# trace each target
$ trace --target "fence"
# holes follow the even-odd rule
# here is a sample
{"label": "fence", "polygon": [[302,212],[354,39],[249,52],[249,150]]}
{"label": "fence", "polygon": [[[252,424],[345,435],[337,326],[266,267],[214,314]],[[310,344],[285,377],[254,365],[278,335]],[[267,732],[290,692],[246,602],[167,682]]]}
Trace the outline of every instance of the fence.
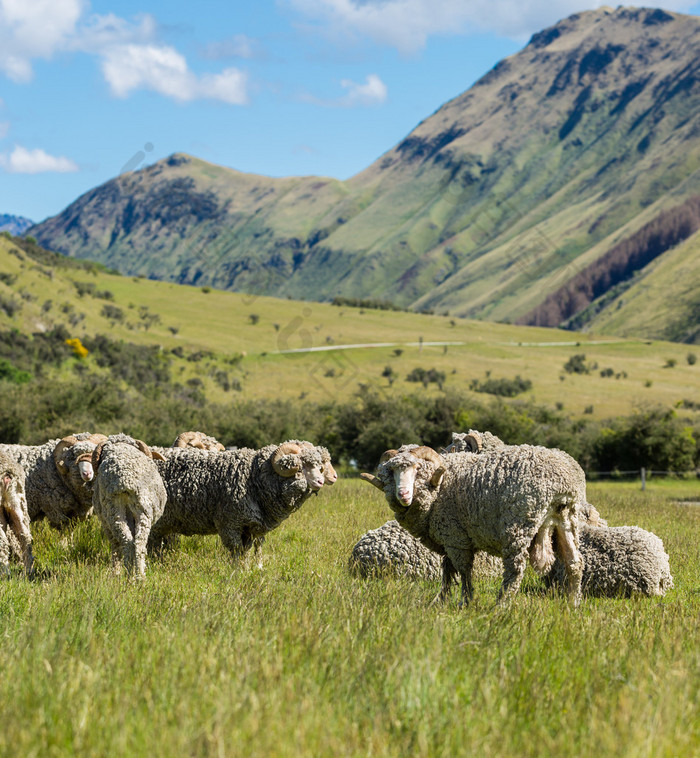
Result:
{"label": "fence", "polygon": [[700,470],[680,471],[672,471],[654,470],[643,467],[642,468],[628,471],[619,471],[619,470],[603,472],[587,472],[587,478],[594,479],[609,477],[614,478],[620,478],[636,476],[640,478],[642,491],[645,491],[647,478],[653,476],[674,476],[686,478],[693,477],[700,477]]}

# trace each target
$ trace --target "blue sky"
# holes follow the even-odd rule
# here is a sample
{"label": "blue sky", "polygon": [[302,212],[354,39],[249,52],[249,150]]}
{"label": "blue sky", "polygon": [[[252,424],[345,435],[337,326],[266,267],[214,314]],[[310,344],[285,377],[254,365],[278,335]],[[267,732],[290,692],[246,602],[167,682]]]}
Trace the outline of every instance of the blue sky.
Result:
{"label": "blue sky", "polygon": [[[0,212],[26,216],[37,221],[59,212],[81,194],[128,169],[138,168],[175,152],[184,152],[243,171],[273,176],[322,175],[345,179],[364,169],[446,101],[464,91],[499,60],[523,47],[531,34],[575,12],[604,5],[584,0],[255,0],[240,2],[161,0],[0,0]],[[660,5],[667,9],[700,15],[700,3],[671,0]]]}

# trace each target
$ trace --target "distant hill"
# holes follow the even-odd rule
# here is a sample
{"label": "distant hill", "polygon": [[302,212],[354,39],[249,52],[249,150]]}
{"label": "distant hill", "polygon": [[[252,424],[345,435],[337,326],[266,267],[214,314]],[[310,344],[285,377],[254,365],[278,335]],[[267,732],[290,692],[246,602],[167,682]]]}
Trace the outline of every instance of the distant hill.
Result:
{"label": "distant hill", "polygon": [[[254,293],[323,300],[337,296],[389,300],[401,306],[484,319],[547,324],[569,322],[585,310],[580,326],[699,341],[692,315],[700,310],[700,290],[680,287],[673,276],[663,275],[674,287],[662,310],[644,320],[623,293],[643,278],[646,288],[661,289],[653,283],[669,267],[693,279],[700,265],[691,254],[674,266],[680,245],[700,246],[694,231],[663,237],[669,245],[628,253],[623,272],[605,266],[619,266],[619,246],[636,244],[648,230],[700,193],[700,18],[658,10],[619,7],[578,13],[535,35],[521,52],[502,61],[467,91],[444,105],[368,168],[346,182],[316,177],[275,179],[237,172],[180,153],[135,173],[124,174],[80,197],[60,214],[30,229],[44,245],[74,257],[96,259],[125,273]],[[585,278],[588,296],[570,296]],[[568,297],[566,309],[550,305]]]}
{"label": "distant hill", "polygon": [[0,214],[0,232],[6,231],[13,235],[21,235],[35,223],[27,218],[20,216],[16,216],[8,214]]}

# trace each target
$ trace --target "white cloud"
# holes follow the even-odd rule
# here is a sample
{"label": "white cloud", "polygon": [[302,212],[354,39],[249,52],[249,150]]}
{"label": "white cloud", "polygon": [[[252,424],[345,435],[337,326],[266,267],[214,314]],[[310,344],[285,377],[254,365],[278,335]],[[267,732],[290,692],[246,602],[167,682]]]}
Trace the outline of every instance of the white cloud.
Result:
{"label": "white cloud", "polygon": [[[134,90],[147,89],[182,102],[203,98],[219,100],[228,104],[242,105],[248,102],[246,74],[235,68],[198,76],[191,71],[185,58],[175,48],[157,43],[157,23],[151,15],[143,14],[130,21],[113,14],[86,16],[87,0],[0,0],[0,71],[17,83],[27,83],[33,78],[33,62],[37,59],[49,59],[61,52],[82,52],[99,58],[104,76],[113,93],[120,97],[126,97]],[[247,37],[237,39],[239,55],[245,53]]]}
{"label": "white cloud", "polygon": [[17,145],[10,154],[0,154],[0,164],[7,173],[30,174],[49,172],[65,173],[78,171],[80,167],[73,161],[65,157],[55,157],[38,148],[30,150]]}
{"label": "white cloud", "polygon": [[102,66],[103,73],[113,93],[118,97],[125,97],[135,90],[142,89],[154,91],[181,102],[204,98],[220,100],[229,104],[241,105],[247,103],[246,75],[237,69],[229,68],[218,74],[208,74],[198,77],[188,67],[186,59],[172,47],[167,46],[130,44],[111,47],[104,55]]}
{"label": "white cloud", "polygon": [[[286,0],[289,4],[309,19],[317,22],[331,36],[352,41],[358,37],[365,37],[397,49],[403,53],[412,53],[424,47],[429,35],[461,34],[488,30],[504,36],[525,37],[573,13],[600,7],[608,3],[580,0]],[[670,0],[661,4],[667,10],[686,11],[695,4],[695,0]]]}
{"label": "white cloud", "polygon": [[347,79],[341,80],[341,86],[347,90],[347,95],[339,101],[339,104],[347,106],[363,106],[379,104],[385,102],[387,95],[387,87],[376,74],[371,74],[366,77],[365,84],[359,84]]}

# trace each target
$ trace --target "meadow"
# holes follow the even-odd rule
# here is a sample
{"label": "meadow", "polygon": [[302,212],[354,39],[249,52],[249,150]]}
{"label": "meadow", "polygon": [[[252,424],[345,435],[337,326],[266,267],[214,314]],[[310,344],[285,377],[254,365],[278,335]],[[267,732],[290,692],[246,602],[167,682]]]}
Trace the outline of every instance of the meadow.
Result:
{"label": "meadow", "polygon": [[670,758],[700,756],[700,516],[698,480],[651,480],[643,493],[637,483],[590,483],[589,498],[612,525],[635,524],[659,534],[669,555],[675,586],[663,599],[586,599],[576,611],[562,597],[547,592],[529,568],[522,591],[505,610],[494,607],[498,581],[477,580],[474,605],[459,611],[457,589],[446,606],[428,607],[438,584],[385,577],[367,581],[349,576],[346,561],[358,537],[392,517],[381,496],[356,478],[342,478],[333,488],[326,487],[266,539],[264,569],[234,567],[216,537],[190,537],[160,562],[152,562],[141,586],[109,574],[107,546],[94,519],[77,525],[72,533],[60,534],[40,523],[35,526],[35,551],[42,577],[28,583],[14,566],[12,579],[0,583],[0,626],[3,642],[1,755],[33,756],[102,755],[123,756],[455,756],[604,756]]}

